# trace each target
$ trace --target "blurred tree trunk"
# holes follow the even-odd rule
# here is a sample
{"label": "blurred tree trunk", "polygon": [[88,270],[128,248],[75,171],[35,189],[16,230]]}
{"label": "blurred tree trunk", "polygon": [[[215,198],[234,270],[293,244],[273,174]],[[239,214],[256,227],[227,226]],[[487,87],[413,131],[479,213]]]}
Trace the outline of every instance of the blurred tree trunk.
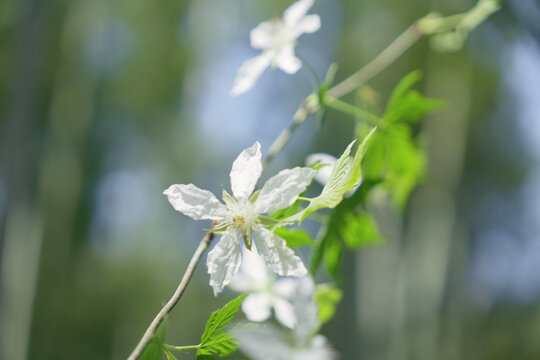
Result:
{"label": "blurred tree trunk", "polygon": [[11,8],[13,18],[13,39],[10,68],[14,69],[6,85],[7,102],[3,106],[4,117],[2,127],[2,176],[5,180],[6,192],[6,208],[1,220],[0,239],[0,325],[0,358],[13,360],[26,359],[30,333],[36,280],[42,239],[41,213],[36,201],[35,182],[42,137],[39,130],[44,111],[42,104],[47,95],[45,91],[47,81],[45,44],[48,40],[50,19],[48,2],[35,0],[24,0],[4,4],[4,9]]}

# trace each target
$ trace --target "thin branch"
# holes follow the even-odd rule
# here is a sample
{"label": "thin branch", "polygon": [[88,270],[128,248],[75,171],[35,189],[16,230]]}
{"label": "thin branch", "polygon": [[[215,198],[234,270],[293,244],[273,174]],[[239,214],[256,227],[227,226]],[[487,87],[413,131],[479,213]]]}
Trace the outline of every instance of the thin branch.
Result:
{"label": "thin branch", "polygon": [[[415,22],[402,33],[380,53],[371,61],[355,73],[330,89],[326,92],[326,96],[335,99],[339,98],[358,88],[377,75],[402,55],[408,49],[418,41],[424,34]],[[292,121],[286,129],[282,131],[273,143],[266,158],[262,164],[267,165],[285,146],[289,141],[294,132],[304,121],[308,116],[318,110],[318,99],[314,102],[313,95],[309,95],[302,103],[295,114]]]}
{"label": "thin branch", "polygon": [[421,38],[425,34],[420,30],[416,22],[410,26],[372,60],[358,71],[329,90],[326,94],[335,98],[339,98],[347,94],[356,89],[370,80],[385,69]]}
{"label": "thin branch", "polygon": [[[158,327],[162,322],[167,314],[173,309],[180,299],[190,280],[199,261],[204,252],[208,247],[215,235],[213,232],[208,232],[204,238],[203,238],[191,259],[178,287],[171,298],[159,312],[154,319],[133,351],[128,358],[128,360],[135,360],[139,358],[150,341]],[[214,224],[213,222],[212,227],[213,229]]]}

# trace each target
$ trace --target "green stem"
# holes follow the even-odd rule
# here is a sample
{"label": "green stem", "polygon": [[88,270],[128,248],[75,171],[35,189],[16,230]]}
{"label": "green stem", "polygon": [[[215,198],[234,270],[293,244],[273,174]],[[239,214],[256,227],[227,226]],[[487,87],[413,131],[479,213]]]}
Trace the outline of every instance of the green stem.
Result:
{"label": "green stem", "polygon": [[335,98],[339,98],[347,94],[361,86],[388,67],[391,64],[420,39],[424,35],[416,22],[408,28],[391,43],[378,55],[372,60],[358,71],[329,90],[327,94]]}
{"label": "green stem", "polygon": [[370,112],[357,107],[348,103],[335,98],[329,96],[325,96],[324,103],[327,106],[334,109],[357,118],[359,118],[371,125],[380,126],[380,118]]}
{"label": "green stem", "polygon": [[181,352],[192,349],[199,349],[200,347],[200,343],[199,345],[181,346],[176,346],[165,344],[164,345],[165,348]]}

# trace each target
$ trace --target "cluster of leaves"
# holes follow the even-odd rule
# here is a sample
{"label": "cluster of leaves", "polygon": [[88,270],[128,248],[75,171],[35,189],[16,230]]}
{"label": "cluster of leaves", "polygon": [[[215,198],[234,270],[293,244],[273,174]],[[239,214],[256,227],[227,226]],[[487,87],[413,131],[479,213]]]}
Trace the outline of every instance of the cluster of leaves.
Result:
{"label": "cluster of leaves", "polygon": [[[429,112],[440,108],[444,105],[442,101],[425,97],[411,87],[421,79],[420,71],[415,71],[404,77],[394,89],[389,99],[384,113],[380,116],[379,123],[380,130],[374,135],[367,150],[363,165],[363,179],[369,182],[378,182],[391,193],[396,206],[403,208],[407,201],[411,191],[423,177],[427,163],[425,154],[420,145],[420,138],[414,136],[413,127]],[[357,128],[358,137],[366,132],[365,127],[359,124]]]}
{"label": "cluster of leaves", "polygon": [[[311,246],[315,248],[311,261],[310,272],[315,275],[321,264],[325,264],[328,271],[336,280],[340,279],[340,264],[345,250],[354,250],[367,245],[378,244],[383,238],[373,217],[367,211],[367,197],[375,187],[384,189],[392,196],[395,207],[403,209],[412,190],[424,176],[426,165],[426,157],[419,137],[414,135],[414,127],[427,113],[443,106],[442,101],[425,97],[412,87],[422,78],[420,72],[416,71],[404,77],[394,89],[383,112],[378,115],[369,111],[341,102],[338,108],[356,114],[358,139],[363,139],[354,156],[350,155],[353,146],[352,142],[336,163],[329,181],[324,187],[321,195],[311,200],[307,207],[299,212],[299,203],[272,215],[286,224],[288,220],[301,221],[314,211],[323,208],[334,208],[317,241],[302,229],[291,230],[284,228],[275,229],[276,233],[287,241],[289,247]],[[344,199],[344,194],[361,180],[361,185],[354,195]],[[366,126],[366,115],[370,121],[376,119],[378,127]],[[331,106],[336,106],[336,101]]]}

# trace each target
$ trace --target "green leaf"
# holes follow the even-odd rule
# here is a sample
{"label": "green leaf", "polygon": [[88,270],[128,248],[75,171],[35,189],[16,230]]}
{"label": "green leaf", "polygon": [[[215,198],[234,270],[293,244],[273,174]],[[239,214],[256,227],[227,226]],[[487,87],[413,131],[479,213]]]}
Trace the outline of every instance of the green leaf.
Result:
{"label": "green leaf", "polygon": [[196,360],[215,360],[215,359],[214,355],[210,352],[205,350],[199,349],[196,354]]}
{"label": "green leaf", "polygon": [[161,360],[162,350],[165,338],[167,327],[167,320],[166,317],[158,327],[152,338],[141,355],[140,360]]}
{"label": "green leaf", "polygon": [[343,296],[342,291],[338,288],[332,285],[326,284],[317,285],[315,292],[315,299],[318,305],[318,313],[321,325],[327,322],[334,316],[336,309],[337,304],[340,302]]}
{"label": "green leaf", "polygon": [[290,206],[286,208],[282,209],[276,211],[271,214],[271,217],[277,220],[282,220],[291,216],[292,216],[297,213],[301,210],[301,201],[298,200]]}
{"label": "green leaf", "polygon": [[205,329],[201,337],[201,341],[197,355],[197,359],[201,360],[213,358],[212,352],[221,356],[226,356],[232,353],[237,349],[237,345],[228,332],[222,331],[225,327],[234,317],[237,313],[242,302],[247,295],[246,293],[229,302],[220,309],[211,314],[206,324]]}
{"label": "green leaf", "polygon": [[334,239],[334,241],[329,242],[329,245],[327,249],[326,264],[327,268],[330,273],[335,279],[341,279],[340,271],[340,267],[343,254],[343,247],[342,242],[338,239]]}
{"label": "green leaf", "polygon": [[351,212],[344,214],[343,223],[339,230],[341,236],[345,244],[348,248],[352,249],[371,244],[378,243],[382,238],[378,231],[377,226],[375,222],[369,213],[355,214]]}
{"label": "green leaf", "polygon": [[165,354],[167,358],[167,360],[177,360],[175,356],[167,349],[166,348],[162,348],[162,349]]}
{"label": "green leaf", "polygon": [[404,77],[398,84],[393,91],[388,102],[383,118],[385,122],[390,123],[401,122],[414,123],[422,119],[425,114],[431,111],[439,109],[444,106],[444,102],[438,99],[426,98],[417,91],[410,88],[422,77],[421,71],[413,71]]}
{"label": "green leaf", "polygon": [[274,233],[286,241],[288,247],[293,248],[305,246],[316,246],[317,243],[305,230],[297,228],[295,229],[288,229],[283,227],[274,229]]}
{"label": "green leaf", "polygon": [[369,193],[378,182],[373,182],[364,180],[358,190],[349,198],[345,199],[342,203],[338,205],[332,213],[327,227],[326,232],[313,253],[312,260],[310,267],[310,272],[314,277],[320,265],[324,262],[329,273],[338,281],[341,277],[339,270],[342,252],[343,248],[342,241],[344,242],[342,228],[348,225],[346,219],[352,215],[354,218],[356,209],[360,205],[365,205],[366,199]]}
{"label": "green leaf", "polygon": [[209,340],[209,341],[201,345],[204,350],[213,352],[222,357],[227,356],[235,352],[238,347],[237,343],[230,334],[229,332],[220,332]]}
{"label": "green leaf", "polygon": [[375,132],[377,128],[373,128],[364,138],[362,142],[358,147],[354,156],[350,156],[351,150],[356,140],[350,143],[344,152],[336,162],[327,184],[323,188],[321,194],[315,198],[311,199],[310,204],[302,211],[281,221],[284,224],[290,224],[296,222],[301,222],[312,212],[322,208],[334,208],[343,200],[345,193],[358,184],[361,176],[361,163],[371,138]]}
{"label": "green leaf", "polygon": [[201,337],[201,345],[205,344],[208,341],[217,334],[233,319],[237,312],[242,302],[247,295],[248,294],[243,294],[229,302],[221,308],[211,314],[206,324],[205,329]]}
{"label": "green leaf", "polygon": [[406,124],[393,124],[374,135],[366,154],[363,164],[364,176],[364,180],[371,181],[379,181],[382,179],[381,185],[391,193],[396,206],[403,208],[412,190],[418,183],[423,178],[427,164],[427,159],[423,150],[418,146],[417,141],[413,138],[411,129]]}

